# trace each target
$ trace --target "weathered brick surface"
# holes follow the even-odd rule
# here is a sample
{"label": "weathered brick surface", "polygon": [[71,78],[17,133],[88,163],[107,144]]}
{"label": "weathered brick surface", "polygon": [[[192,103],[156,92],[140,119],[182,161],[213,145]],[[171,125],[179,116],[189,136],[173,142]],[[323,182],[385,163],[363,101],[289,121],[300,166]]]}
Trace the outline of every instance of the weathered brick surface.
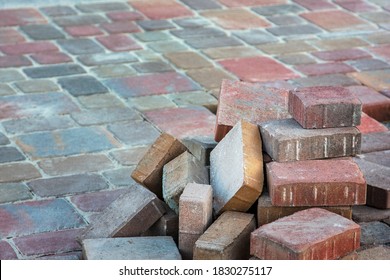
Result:
{"label": "weathered brick surface", "polygon": [[164,55],[172,62],[172,63],[181,68],[185,69],[202,68],[207,67],[211,67],[212,65],[211,63],[195,52],[178,52],[176,53],[169,53]]}
{"label": "weathered brick surface", "polygon": [[267,164],[267,176],[268,188],[273,206],[334,206],[366,204],[366,182],[357,164],[351,159],[329,159],[327,160],[314,160],[290,162],[281,163],[273,162]]}
{"label": "weathered brick surface", "polygon": [[325,75],[330,74],[345,73],[354,72],[354,68],[344,63],[340,62],[333,62],[329,63],[322,63],[308,64],[296,66],[295,69],[306,75],[310,76]]}
{"label": "weathered brick surface", "polygon": [[354,156],[360,152],[361,142],[361,135],[358,129],[354,127],[333,128],[321,129],[304,129],[294,119],[285,119],[264,123],[260,125],[261,135],[263,140],[265,152],[269,154],[274,160],[280,162],[328,158]]}
{"label": "weathered brick surface", "polygon": [[0,43],[1,45],[6,44],[14,44],[22,42],[26,41],[25,40],[24,36],[19,32],[13,29],[1,29],[0,32]]}
{"label": "weathered brick surface", "polygon": [[104,65],[109,64],[118,64],[135,62],[138,60],[137,59],[133,54],[125,52],[118,52],[116,53],[102,53],[92,54],[82,55],[78,57],[79,61],[88,66]]}
{"label": "weathered brick surface", "polygon": [[177,139],[167,133],[163,133],[157,139],[150,147],[139,162],[137,166],[131,175],[133,179],[146,187],[154,193],[159,197],[162,198],[162,184],[163,168],[165,164],[166,164],[187,150],[187,148]]}
{"label": "weathered brick surface", "polygon": [[370,207],[365,205],[362,205],[358,206],[353,206],[352,219],[357,222],[359,223],[364,222],[369,222],[385,220],[390,218],[390,209],[379,209],[372,207]]}
{"label": "weathered brick surface", "polygon": [[335,61],[354,60],[366,58],[370,58],[372,56],[371,55],[364,51],[359,49],[347,49],[343,50],[339,50],[321,51],[312,53],[312,56],[313,55],[325,61]]}
{"label": "weathered brick surface", "polygon": [[158,237],[140,237],[118,238],[107,238],[87,239],[82,241],[83,253],[83,259],[90,260],[181,260],[181,257],[176,245],[171,237],[160,236]]}
{"label": "weathered brick surface", "polygon": [[246,212],[258,198],[263,189],[264,176],[263,172],[262,149],[262,142],[259,131],[257,126],[244,121],[239,121],[233,128],[217,146],[211,153],[210,158],[211,171],[210,169],[211,184],[214,192],[214,204],[213,206],[216,216],[227,210]]}
{"label": "weathered brick surface", "polygon": [[160,200],[151,192],[140,185],[136,185],[131,187],[126,193],[122,195],[107,207],[86,229],[79,238],[81,240],[95,238],[124,237],[137,236],[144,232],[160,218],[164,214],[165,210],[162,205]]}
{"label": "weathered brick surface", "polygon": [[294,259],[318,260],[335,259],[342,257],[359,248],[360,244],[360,226],[350,220],[323,209],[313,208],[298,212],[290,216],[282,218],[272,223],[261,226],[251,234],[251,254],[261,259],[277,259],[281,260]]}
{"label": "weathered brick surface", "polygon": [[359,224],[361,228],[361,244],[364,245],[375,245],[386,244],[390,242],[390,227],[386,224],[381,222],[375,221],[376,222],[361,223]]}
{"label": "weathered brick surface", "polygon": [[385,132],[376,133],[364,134],[362,137],[361,152],[363,153],[367,153],[377,151],[390,150],[390,130]]}
{"label": "weathered brick surface", "polygon": [[381,70],[370,71],[360,72],[356,72],[348,74],[348,75],[362,83],[362,84],[372,88],[378,91],[382,91],[389,90],[390,86],[389,80],[390,78],[390,69],[385,69]]}
{"label": "weathered brick surface", "polygon": [[83,38],[81,39],[76,39],[58,40],[58,42],[61,46],[64,49],[68,52],[75,55],[89,54],[98,53],[104,52],[104,49],[94,41],[90,39],[87,39]]}
{"label": "weathered brick surface", "polygon": [[361,101],[350,92],[342,87],[309,87],[296,90],[290,90],[288,108],[290,113],[299,124],[304,128],[321,128],[344,127],[356,126],[360,124],[360,120],[362,108]]}
{"label": "weathered brick surface", "polygon": [[208,172],[206,168],[201,162],[188,152],[185,152],[171,161],[164,165],[163,172],[163,179],[162,190],[164,199],[171,209],[178,213],[179,207],[179,199],[183,191],[188,183],[207,184],[209,183],[209,179]]}
{"label": "weathered brick surface", "polygon": [[40,10],[47,15],[51,17],[59,17],[61,16],[74,15],[78,13],[72,7],[68,6],[56,5],[58,6],[52,6],[42,7]]}
{"label": "weathered brick surface", "polygon": [[194,260],[230,260],[247,259],[249,258],[250,236],[251,232],[255,230],[256,226],[255,218],[252,214],[230,211],[226,211],[205,231],[195,243],[194,252]]}
{"label": "weathered brick surface", "polygon": [[[259,226],[273,222],[280,218],[288,216],[300,211],[312,208],[311,206],[294,207],[276,206],[272,205],[271,199],[268,193],[263,193],[259,198],[257,206],[257,222],[258,226]],[[351,206],[330,206],[326,207],[319,207],[342,216],[348,219],[352,219],[353,212]]]}
{"label": "weathered brick surface", "polygon": [[58,25],[62,27],[77,26],[90,25],[102,23],[107,21],[103,16],[99,15],[89,14],[85,14],[87,15],[70,15],[58,17],[53,21]]}
{"label": "weathered brick surface", "polygon": [[107,3],[93,3],[77,4],[76,7],[79,10],[85,13],[105,12],[112,11],[119,11],[128,10],[129,6],[125,3],[117,2],[109,2]]}
{"label": "weathered brick surface", "polygon": [[107,14],[105,15],[113,21],[133,21],[140,20],[144,19],[144,17],[141,13],[134,11],[113,11],[106,13]]}
{"label": "weathered brick surface", "polygon": [[362,154],[360,155],[358,155],[358,157],[366,161],[368,161],[382,166],[389,167],[390,169],[390,150],[383,150],[385,151],[380,151]]}
{"label": "weathered brick surface", "polygon": [[175,27],[172,23],[167,20],[143,20],[141,21],[137,21],[137,24],[141,26],[145,31],[154,31],[171,29],[175,29]]}
{"label": "weathered brick surface", "polygon": [[0,68],[19,67],[32,65],[31,61],[26,57],[25,56],[13,55],[7,55],[9,56],[4,56],[0,57]]}
{"label": "weathered brick surface", "polygon": [[85,73],[85,70],[80,66],[76,64],[60,64],[56,65],[44,66],[37,67],[27,68],[22,71],[29,77],[34,79],[39,78],[46,78],[62,76],[66,76]]}
{"label": "weathered brick surface", "polygon": [[5,203],[17,201],[27,200],[32,198],[33,197],[31,193],[29,188],[24,184],[20,183],[7,183],[3,184],[0,184],[0,203]]}
{"label": "weathered brick surface", "polygon": [[35,166],[30,163],[26,163],[22,162],[23,163],[15,163],[1,164],[0,167],[0,183],[15,182],[16,182],[33,179],[41,177],[41,173],[37,170]]}
{"label": "weathered brick surface", "polygon": [[130,167],[120,167],[120,168],[103,172],[103,176],[113,185],[117,187],[130,187],[135,185],[139,184],[136,182],[131,178],[129,176],[133,171],[134,170],[134,166]]}

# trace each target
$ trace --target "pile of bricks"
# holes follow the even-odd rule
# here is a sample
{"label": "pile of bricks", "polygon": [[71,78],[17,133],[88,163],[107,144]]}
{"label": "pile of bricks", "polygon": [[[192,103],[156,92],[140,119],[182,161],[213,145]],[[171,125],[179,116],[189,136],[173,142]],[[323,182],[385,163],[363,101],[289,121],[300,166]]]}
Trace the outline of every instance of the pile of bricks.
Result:
{"label": "pile of bricks", "polygon": [[296,259],[341,259],[354,253],[360,246],[361,227],[352,220],[352,205],[366,205],[366,198],[373,201],[385,200],[386,205],[377,205],[383,208],[389,208],[389,190],[385,199],[373,189],[368,196],[366,180],[354,157],[361,152],[361,135],[358,129],[362,113],[362,103],[345,87],[314,87],[289,90],[236,81],[223,80],[220,93],[215,134],[215,140],[205,137],[195,137],[187,139],[177,139],[164,132],[150,147],[130,176],[138,183],[111,204],[101,215],[96,217],[80,237],[85,259]]}

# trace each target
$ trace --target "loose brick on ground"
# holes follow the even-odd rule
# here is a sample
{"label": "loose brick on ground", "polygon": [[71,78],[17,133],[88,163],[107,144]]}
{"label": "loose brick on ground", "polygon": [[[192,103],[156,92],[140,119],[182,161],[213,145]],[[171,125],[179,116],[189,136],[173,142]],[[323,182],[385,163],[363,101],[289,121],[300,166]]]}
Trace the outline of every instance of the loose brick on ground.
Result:
{"label": "loose brick on ground", "polygon": [[361,228],[361,245],[378,245],[383,244],[390,243],[390,227],[386,224],[381,222],[375,221],[376,222],[361,223],[359,224]]}
{"label": "loose brick on ground", "polygon": [[252,214],[230,211],[226,211],[204,232],[196,242],[194,248],[194,260],[232,260],[247,259],[249,258],[250,236],[251,232],[255,230],[256,226],[256,222],[254,217]]}
{"label": "loose brick on ground", "polygon": [[131,175],[133,179],[146,187],[154,193],[159,197],[162,198],[162,183],[163,169],[164,165],[177,157],[188,149],[177,139],[167,133],[163,133],[157,139],[150,147],[148,150],[140,160],[137,166]]}
{"label": "loose brick on ground", "polygon": [[216,215],[229,210],[246,212],[255,202],[262,192],[264,179],[262,155],[262,142],[259,131],[257,126],[244,121],[239,121],[210,154],[210,164],[211,168],[210,172],[211,184],[213,188],[214,194],[213,208]]}
{"label": "loose brick on ground", "polygon": [[360,223],[365,222],[369,222],[385,220],[390,218],[390,209],[379,209],[372,207],[364,205],[360,205],[358,206],[353,206],[352,219],[357,222]]}
{"label": "loose brick on ground", "polygon": [[335,259],[342,257],[359,248],[360,244],[360,226],[346,218],[323,209],[315,208],[310,208],[280,219],[272,223],[261,226],[251,234],[251,254],[261,259],[277,259],[281,260],[294,259],[318,260]]}
{"label": "loose brick on ground", "polygon": [[361,153],[367,153],[377,151],[390,150],[390,131],[386,131],[386,132],[375,133],[371,133],[362,135]]}
{"label": "loose brick on ground", "polygon": [[[172,237],[158,236],[160,237],[138,237],[116,238],[107,238],[87,239],[82,241],[83,253],[83,259],[88,260],[181,260],[180,254]],[[130,275],[129,272],[124,271],[125,275]]]}
{"label": "loose brick on ground", "polygon": [[209,166],[210,164],[210,155],[211,151],[215,148],[217,144],[212,137],[197,136],[199,137],[194,136],[196,137],[191,137],[185,138],[182,140],[183,144],[187,147],[188,151],[204,164],[205,166]]}
{"label": "loose brick on ground", "polygon": [[34,79],[41,78],[47,78],[73,75],[86,73],[84,69],[80,66],[77,64],[73,64],[69,63],[71,64],[61,64],[46,66],[35,67],[27,68],[23,69],[23,72],[29,77]]}
{"label": "loose brick on ground", "polygon": [[261,135],[263,140],[265,152],[269,154],[275,161],[281,162],[301,160],[319,159],[328,158],[353,156],[360,153],[361,141],[361,135],[358,129],[354,127],[333,128],[321,129],[304,129],[293,119],[286,119],[267,122],[260,125]]}
{"label": "loose brick on ground", "polygon": [[0,184],[0,204],[4,203],[20,201],[31,199],[33,197],[30,191],[30,190],[25,184],[21,183],[6,183],[4,184]]}

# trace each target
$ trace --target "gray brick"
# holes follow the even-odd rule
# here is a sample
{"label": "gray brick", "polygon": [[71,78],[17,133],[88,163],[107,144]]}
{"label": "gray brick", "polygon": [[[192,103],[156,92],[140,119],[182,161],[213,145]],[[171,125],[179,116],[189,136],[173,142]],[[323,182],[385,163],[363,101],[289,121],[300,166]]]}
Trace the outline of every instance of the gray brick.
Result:
{"label": "gray brick", "polygon": [[179,0],[182,2],[187,5],[191,8],[195,10],[205,10],[214,9],[218,9],[222,8],[216,1],[212,0]]}
{"label": "gray brick", "polygon": [[8,184],[0,184],[0,203],[4,203],[13,202],[30,199],[33,197],[29,189],[25,184],[19,183],[12,183]]}
{"label": "gray brick", "polygon": [[85,96],[79,96],[78,99],[81,104],[86,108],[91,109],[97,108],[118,107],[124,107],[124,105],[115,95],[107,93],[108,94],[100,94]]}
{"label": "gray brick", "polygon": [[273,23],[277,25],[292,25],[303,24],[304,22],[304,20],[300,17],[296,15],[275,15],[277,16],[268,17],[267,19]]}
{"label": "gray brick", "polygon": [[143,32],[134,34],[134,36],[140,40],[145,42],[162,41],[169,40],[171,39],[170,35],[166,33],[163,31],[153,31],[149,32]]}
{"label": "gray brick", "polygon": [[222,37],[227,35],[222,31],[215,28],[208,27],[206,28],[190,28],[178,30],[171,31],[171,34],[182,39],[199,38],[204,39],[202,38],[215,37]]}
{"label": "gray brick", "polygon": [[72,117],[75,121],[81,125],[90,125],[99,124],[110,123],[129,120],[142,120],[141,116],[134,110],[129,108],[122,108],[103,108],[85,111],[73,113]]}
{"label": "gray brick", "polygon": [[168,64],[164,62],[160,61],[154,61],[152,62],[146,62],[134,64],[131,66],[135,69],[140,73],[152,73],[165,72],[174,71],[174,69]]}
{"label": "gray brick", "polygon": [[386,131],[386,132],[373,133],[365,134],[362,135],[362,147],[361,149],[362,153],[368,153],[377,151],[390,150],[390,131]]}
{"label": "gray brick", "polygon": [[0,96],[13,95],[15,94],[15,92],[11,87],[6,84],[0,84]]}
{"label": "gray brick", "polygon": [[242,31],[234,32],[233,34],[242,40],[251,45],[257,45],[277,41],[277,38],[270,34],[262,30],[250,30],[248,31]]}
{"label": "gray brick", "polygon": [[187,39],[186,38],[186,43],[195,48],[199,49],[216,48],[220,47],[237,46],[242,45],[242,43],[236,39],[232,37],[225,36],[221,36],[219,37],[198,37]]}
{"label": "gray brick", "polygon": [[41,177],[41,174],[39,172],[32,164],[28,163],[11,163],[9,164],[4,164],[0,165],[0,183],[18,182],[37,178]]}
{"label": "gray brick", "polygon": [[58,65],[54,65],[37,67],[27,68],[23,69],[24,73],[31,78],[35,79],[40,78],[46,78],[62,76],[66,76],[85,73],[85,70],[80,66],[76,64],[60,64]]}
{"label": "gray brick", "polygon": [[108,126],[108,129],[121,141],[126,144],[134,146],[147,145],[153,143],[157,139],[160,134],[160,132],[156,129],[149,123],[144,121],[139,121],[137,122],[128,123],[122,124],[112,124]]}
{"label": "gray brick", "polygon": [[294,82],[294,83],[304,87],[319,86],[342,86],[361,85],[353,79],[345,75],[341,74],[332,74],[330,75],[326,75],[298,78],[291,81]]}
{"label": "gray brick", "polygon": [[267,28],[267,32],[268,31],[277,36],[289,36],[304,35],[317,34],[322,32],[320,29],[312,25],[308,24],[302,24],[298,25],[295,25],[283,26]]}
{"label": "gray brick", "polygon": [[376,245],[390,243],[390,226],[384,223],[378,222],[371,222],[367,223],[360,223],[361,229],[361,244],[364,245]]}
{"label": "gray brick", "polygon": [[137,24],[142,27],[145,31],[154,31],[170,29],[175,29],[175,27],[172,23],[167,20],[140,20],[142,21],[137,21]]}
{"label": "gray brick", "polygon": [[0,82],[3,83],[12,82],[14,81],[25,80],[25,78],[19,71],[15,70],[10,70],[6,69],[8,70],[0,70]]}
{"label": "gray brick", "polygon": [[41,131],[46,131],[58,129],[63,129],[72,127],[76,125],[74,121],[67,115],[61,116],[52,116],[49,118],[29,118],[13,120],[6,121],[2,123],[6,131],[13,134],[26,133]]}
{"label": "gray brick", "polygon": [[65,35],[58,29],[51,25],[47,24],[43,24],[41,25],[25,25],[20,27],[23,32],[28,35],[31,39],[36,40],[47,40],[64,39]]}
{"label": "gray brick", "polygon": [[76,39],[58,40],[58,42],[61,46],[63,48],[68,52],[75,55],[91,54],[104,52],[104,51],[103,47],[102,47],[92,40],[90,39],[82,38],[80,39]]}
{"label": "gray brick", "polygon": [[193,18],[180,18],[172,21],[176,22],[175,23],[183,28],[194,28],[203,27],[211,24],[210,23],[210,22],[203,18],[195,17]]}
{"label": "gray brick", "polygon": [[276,14],[280,15],[285,14],[291,14],[289,13],[296,14],[305,10],[301,7],[297,5],[293,4],[284,4],[286,5],[281,5],[265,6],[252,8],[253,11],[261,15],[266,16],[271,16]]}
{"label": "gray brick", "polygon": [[60,89],[56,83],[52,81],[48,80],[30,80],[26,81],[22,81],[15,83],[15,86],[19,88],[22,91],[26,93],[37,93],[52,92],[59,91]]}
{"label": "gray brick", "polygon": [[63,16],[76,15],[77,13],[72,7],[68,6],[56,5],[58,6],[52,6],[44,7],[40,8],[41,11],[47,15],[51,17],[59,17]]}
{"label": "gray brick", "polygon": [[81,11],[85,13],[93,13],[115,11],[120,11],[129,10],[129,6],[125,3],[119,2],[109,2],[105,3],[92,3],[80,4],[76,5],[76,8]]}
{"label": "gray brick", "polygon": [[115,53],[100,53],[94,54],[82,55],[78,57],[78,60],[85,65],[90,66],[100,65],[111,64],[118,64],[136,62],[138,59],[132,54],[128,52],[117,52]]}
{"label": "gray brick", "polygon": [[0,132],[0,145],[4,145],[9,144],[9,140],[8,139],[5,135]]}
{"label": "gray brick", "polygon": [[104,172],[103,175],[110,183],[117,187],[130,187],[138,184],[130,177],[130,174],[134,171],[134,166],[132,167],[128,167],[111,170]]}
{"label": "gray brick", "polygon": [[16,148],[12,147],[0,147],[0,163],[5,163],[9,162],[20,161],[25,160],[25,159],[24,155],[19,152]]}
{"label": "gray brick", "polygon": [[108,92],[108,89],[101,83],[95,78],[91,76],[77,76],[79,77],[74,77],[60,78],[58,81],[59,84],[72,95],[76,97],[78,96],[95,94],[104,93]]}
{"label": "gray brick", "polygon": [[76,15],[64,16],[56,18],[54,21],[56,24],[62,27],[75,26],[88,25],[95,24],[99,24],[107,21],[103,16],[91,14],[87,14],[89,15]]}

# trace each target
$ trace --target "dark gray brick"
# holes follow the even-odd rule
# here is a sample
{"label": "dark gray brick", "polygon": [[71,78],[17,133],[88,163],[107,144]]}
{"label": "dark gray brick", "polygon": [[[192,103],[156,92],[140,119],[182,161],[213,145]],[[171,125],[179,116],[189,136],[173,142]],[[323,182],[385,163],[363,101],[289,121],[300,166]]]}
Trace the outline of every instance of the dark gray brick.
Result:
{"label": "dark gray brick", "polygon": [[25,158],[16,148],[12,147],[0,147],[0,163],[6,163],[10,162],[19,161],[25,160]]}
{"label": "dark gray brick", "polygon": [[20,201],[30,199],[33,197],[29,189],[25,184],[19,183],[10,183],[6,184],[0,184],[0,204],[4,203]]}
{"label": "dark gray brick", "polygon": [[142,32],[134,34],[135,37],[144,42],[167,41],[166,40],[171,40],[171,36],[163,31],[152,31],[148,32]]}
{"label": "dark gray brick", "polygon": [[216,1],[212,0],[179,0],[191,8],[195,10],[203,10],[214,9],[218,9],[222,8]]}
{"label": "dark gray brick", "polygon": [[152,62],[147,62],[135,64],[132,65],[134,69],[141,73],[150,73],[167,72],[174,71],[174,69],[168,64],[164,62],[160,61],[154,61]]}
{"label": "dark gray brick", "polygon": [[40,25],[25,25],[20,27],[23,32],[28,35],[31,39],[36,40],[50,40],[61,39],[65,38],[65,35],[58,29],[51,25],[47,24],[44,24]]}
{"label": "dark gray brick", "polygon": [[77,13],[72,7],[68,6],[56,5],[58,6],[52,6],[44,7],[40,8],[41,11],[47,15],[51,17],[58,17],[65,16],[76,15]]}
{"label": "dark gray brick", "polygon": [[390,243],[390,226],[384,223],[379,222],[375,221],[377,222],[360,223],[361,229],[361,244],[364,245],[374,245]]}
{"label": "dark gray brick", "polygon": [[99,45],[95,42],[93,40],[89,39],[81,38],[83,39],[77,39],[59,40],[58,42],[61,46],[63,48],[70,53],[76,55],[99,53],[104,52],[104,49]]}
{"label": "dark gray brick", "polygon": [[87,15],[77,15],[65,16],[57,18],[54,21],[56,24],[62,27],[75,26],[90,25],[103,23],[108,21],[103,17],[99,15],[89,14]]}
{"label": "dark gray brick", "polygon": [[135,167],[125,167],[127,168],[122,168],[114,170],[107,171],[103,173],[103,175],[109,182],[117,187],[128,187],[137,185],[137,183],[129,176],[133,171]]}
{"label": "dark gray brick", "polygon": [[80,175],[75,175],[60,177],[45,179],[40,179],[29,182],[28,185],[33,191],[33,192],[42,197],[59,196],[96,191],[108,188],[108,184],[100,175],[94,174],[78,174]]}
{"label": "dark gray brick", "polygon": [[80,4],[76,5],[76,8],[85,13],[110,12],[108,11],[119,11],[128,10],[129,6],[125,3],[121,2],[109,2],[105,3],[95,3],[87,4],[89,3],[84,4]]}
{"label": "dark gray brick", "polygon": [[110,123],[129,120],[142,120],[141,116],[134,110],[129,108],[122,108],[119,107],[115,108],[102,108],[74,113],[72,116],[75,120],[75,121],[81,125],[90,125],[99,124]]}
{"label": "dark gray brick", "polygon": [[186,29],[170,31],[173,35],[182,39],[197,38],[217,37],[226,36],[226,34],[222,31],[215,28],[188,28]]}
{"label": "dark gray brick", "polygon": [[78,76],[76,77],[59,78],[58,83],[66,90],[71,94],[74,96],[90,95],[95,94],[104,93],[108,92],[108,89],[101,83],[95,78],[91,76]]}
{"label": "dark gray brick", "polygon": [[7,69],[8,70],[0,70],[0,82],[5,82],[3,83],[10,82],[21,80],[25,80],[25,78],[19,71],[15,70],[11,70]]}
{"label": "dark gray brick", "polygon": [[242,40],[251,45],[257,45],[272,42],[278,41],[278,39],[272,35],[264,31],[260,30],[250,30],[248,31],[244,31],[234,32],[233,34]]}
{"label": "dark gray brick", "polygon": [[187,39],[186,42],[189,45],[195,48],[199,49],[216,48],[221,47],[236,46],[243,45],[242,43],[235,38],[226,36],[222,36],[224,37],[198,37]]}
{"label": "dark gray brick", "polygon": [[65,76],[85,73],[85,70],[80,66],[76,64],[61,64],[59,65],[55,65],[36,67],[23,69],[24,73],[31,78],[47,78],[52,77]]}
{"label": "dark gray brick", "polygon": [[156,129],[149,123],[144,121],[137,122],[121,124],[113,124],[108,126],[108,129],[120,140],[124,143],[130,145],[134,146],[147,145],[153,143],[157,139],[160,134],[160,132]]}
{"label": "dark gray brick", "polygon": [[138,61],[138,59],[132,54],[128,52],[119,52],[115,53],[100,53],[94,54],[82,55],[78,57],[78,60],[85,65],[90,66],[102,65],[109,64],[118,64],[134,62]]}
{"label": "dark gray brick", "polygon": [[145,31],[153,31],[170,29],[174,29],[175,27],[172,23],[167,20],[140,20],[142,21],[137,21],[137,24],[142,27]]}
{"label": "dark gray brick", "polygon": [[54,82],[49,80],[45,80],[41,79],[42,80],[31,80],[16,82],[15,85],[18,88],[23,92],[28,93],[37,93],[52,92],[56,92],[60,90],[59,86]]}
{"label": "dark gray brick", "polygon": [[321,29],[309,24],[302,24],[298,25],[295,25],[283,26],[267,28],[268,31],[278,36],[289,36],[300,35],[317,34],[322,32]]}
{"label": "dark gray brick", "polygon": [[[35,166],[30,163],[20,162],[14,162],[16,163],[1,164],[0,167],[0,183],[12,183],[24,181],[33,179],[40,178],[41,176],[40,172],[35,168]],[[0,225],[1,223],[1,218],[0,220]],[[0,227],[1,229],[1,224]]]}
{"label": "dark gray brick", "polygon": [[5,135],[0,132],[0,145],[4,145],[9,144],[9,140],[8,139]]}
{"label": "dark gray brick", "polygon": [[291,13],[296,14],[305,10],[301,7],[297,5],[293,4],[286,4],[284,5],[279,5],[265,6],[252,8],[253,11],[261,15],[268,16],[278,15],[287,14]]}

